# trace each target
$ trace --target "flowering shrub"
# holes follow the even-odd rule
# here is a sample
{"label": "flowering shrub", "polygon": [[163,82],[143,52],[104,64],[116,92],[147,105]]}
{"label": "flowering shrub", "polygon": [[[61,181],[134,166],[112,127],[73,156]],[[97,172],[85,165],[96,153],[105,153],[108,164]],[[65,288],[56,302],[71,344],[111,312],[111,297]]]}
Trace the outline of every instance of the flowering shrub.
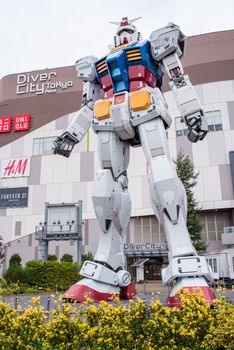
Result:
{"label": "flowering shrub", "polygon": [[54,301],[54,310],[49,314],[40,305],[39,298],[33,298],[34,305],[24,311],[20,308],[15,310],[0,301],[0,350],[31,350],[35,349],[62,350],[151,350],[159,349],[166,350],[175,349],[179,350],[200,349],[207,349],[211,350],[226,349],[230,350],[234,349],[234,307],[225,301],[222,297],[214,303],[214,309],[210,308],[199,293],[192,296],[186,293],[181,296],[183,310],[179,310],[175,308],[171,309],[163,307],[158,299],[154,300],[148,305],[139,299],[130,302],[126,305],[122,305],[120,301],[116,300],[111,303],[103,302],[96,304],[89,301],[83,304],[63,304],[60,300]]}

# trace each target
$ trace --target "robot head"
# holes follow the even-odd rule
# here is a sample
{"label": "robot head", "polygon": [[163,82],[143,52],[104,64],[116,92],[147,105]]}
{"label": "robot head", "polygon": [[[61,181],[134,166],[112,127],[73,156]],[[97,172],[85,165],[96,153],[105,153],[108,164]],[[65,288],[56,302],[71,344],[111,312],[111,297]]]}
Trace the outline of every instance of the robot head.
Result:
{"label": "robot head", "polygon": [[142,17],[140,17],[130,20],[129,21],[127,17],[123,17],[121,22],[110,22],[110,23],[118,25],[118,28],[116,34],[114,38],[114,46],[116,47],[120,45],[126,44],[131,42],[138,41],[142,40],[142,37],[140,33],[132,23]]}

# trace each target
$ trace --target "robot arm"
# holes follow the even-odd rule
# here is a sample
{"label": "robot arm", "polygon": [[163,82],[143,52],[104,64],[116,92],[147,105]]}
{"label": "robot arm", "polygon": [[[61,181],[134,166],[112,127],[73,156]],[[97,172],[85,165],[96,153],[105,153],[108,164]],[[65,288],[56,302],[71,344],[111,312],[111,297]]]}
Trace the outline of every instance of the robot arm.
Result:
{"label": "robot arm", "polygon": [[184,74],[183,68],[179,59],[183,54],[185,37],[180,30],[179,27],[170,23],[166,27],[155,31],[150,36],[153,59],[158,62],[162,62],[165,70],[170,80],[169,84],[172,90],[182,117],[182,121],[184,121],[189,129],[188,138],[191,142],[196,142],[203,139],[206,135],[208,131],[208,126],[204,114],[197,96],[188,76]]}
{"label": "robot arm", "polygon": [[64,156],[69,157],[73,148],[77,143],[81,141],[88,130],[90,126],[93,116],[93,107],[94,103],[99,97],[100,90],[100,86],[96,79],[96,76],[94,64],[98,59],[93,56],[89,56],[76,61],[76,69],[78,78],[83,79],[83,85],[82,102],[80,110],[75,114],[75,116],[68,126],[63,132],[61,136],[57,137],[54,142],[55,147],[54,150],[54,154],[59,154]]}

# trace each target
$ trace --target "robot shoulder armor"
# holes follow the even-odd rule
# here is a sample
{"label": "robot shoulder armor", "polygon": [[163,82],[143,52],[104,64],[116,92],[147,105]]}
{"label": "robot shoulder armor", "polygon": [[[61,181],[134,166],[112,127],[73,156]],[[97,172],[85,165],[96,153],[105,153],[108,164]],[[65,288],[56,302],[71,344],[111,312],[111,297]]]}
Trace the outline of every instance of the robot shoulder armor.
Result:
{"label": "robot shoulder armor", "polygon": [[76,67],[77,76],[84,81],[94,81],[96,77],[95,63],[98,59],[94,56],[87,56],[76,61],[75,65]]}
{"label": "robot shoulder armor", "polygon": [[185,37],[178,26],[171,23],[170,22],[167,26],[157,30],[153,31],[150,35],[150,40],[152,52],[152,56],[156,61],[160,61],[161,60],[167,56],[175,52],[177,53],[180,58],[182,56],[184,51]]}

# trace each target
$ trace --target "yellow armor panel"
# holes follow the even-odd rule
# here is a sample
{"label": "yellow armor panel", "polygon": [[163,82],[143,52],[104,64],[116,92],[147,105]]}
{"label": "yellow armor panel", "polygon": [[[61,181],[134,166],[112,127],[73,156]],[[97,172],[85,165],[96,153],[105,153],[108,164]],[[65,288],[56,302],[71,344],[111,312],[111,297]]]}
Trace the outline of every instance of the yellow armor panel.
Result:
{"label": "yellow armor panel", "polygon": [[147,91],[136,91],[130,93],[130,106],[131,108],[134,112],[137,111],[143,110],[149,108],[150,104],[150,93]]}
{"label": "yellow armor panel", "polygon": [[94,117],[95,115],[96,119],[101,120],[106,119],[110,117],[110,107],[112,103],[110,100],[101,100],[96,102],[94,108]]}

